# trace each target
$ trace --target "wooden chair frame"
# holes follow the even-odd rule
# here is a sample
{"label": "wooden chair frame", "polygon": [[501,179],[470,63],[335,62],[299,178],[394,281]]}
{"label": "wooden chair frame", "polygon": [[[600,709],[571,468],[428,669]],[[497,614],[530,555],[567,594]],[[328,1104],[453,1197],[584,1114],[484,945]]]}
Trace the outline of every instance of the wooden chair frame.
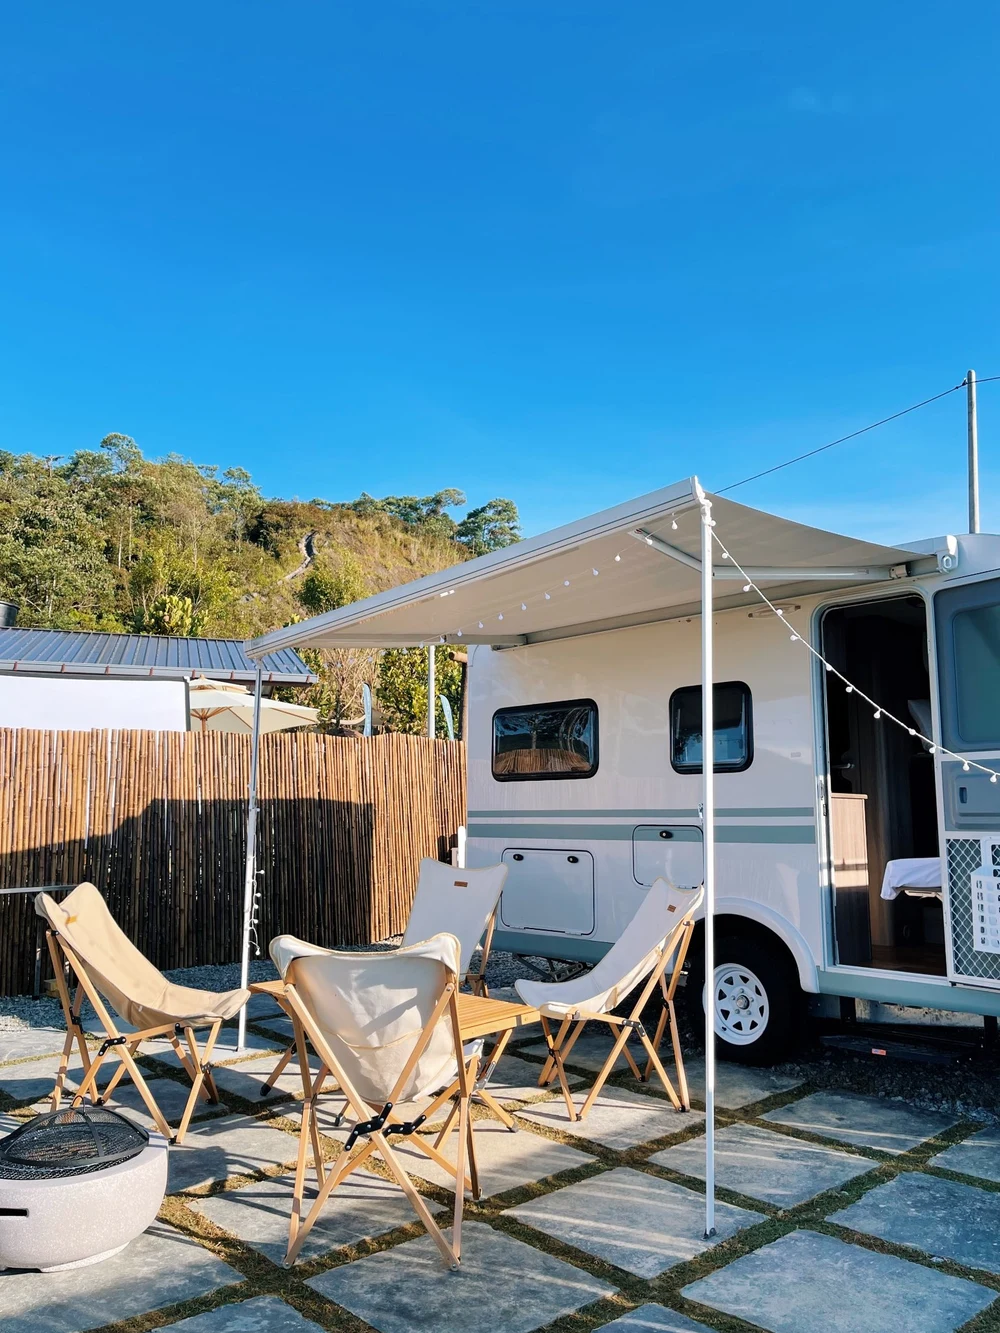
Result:
{"label": "wooden chair frame", "polygon": [[[84,1071],[84,1077],[70,1104],[77,1107],[86,1096],[97,1105],[107,1102],[127,1071],[160,1132],[169,1142],[182,1143],[199,1097],[218,1104],[219,1098],[209,1061],[222,1024],[222,1019],[208,1020],[204,1023],[168,1023],[129,1033],[122,1034],[81,959],[63,937],[49,928],[46,935],[59,996],[67,1026],[67,1033],[51,1098],[51,1110],[58,1110],[64,1090],[67,1070],[74,1043],[78,1048]],[[192,1087],[176,1134],[171,1130],[135,1060],[135,1056],[142,1042],[155,1037],[167,1037],[191,1081]],[[78,1016],[85,996],[90,1001],[105,1032],[105,1039],[92,1057]],[[110,1054],[121,1062],[103,1089],[98,1087],[97,1075]],[[208,1026],[209,1031],[200,1052],[195,1034],[195,1028]],[[75,995],[71,998],[66,972],[66,964],[77,979]],[[183,1034],[189,1048],[186,1053],[179,1039]]]}
{"label": "wooden chair frame", "polygon": [[[292,982],[266,983],[268,991],[278,996],[292,1019],[295,1034],[294,1047],[304,1074],[302,1114],[285,1266],[293,1265],[306,1237],[333,1191],[374,1153],[378,1153],[401,1188],[449,1267],[458,1269],[461,1259],[461,1227],[466,1189],[478,1198],[480,1193],[469,1104],[478,1066],[478,1053],[465,1063],[457,1003],[457,978],[452,973],[421,1032],[383,1107],[379,1110],[360,1096],[334,1055]],[[455,1163],[449,1162],[427,1138],[416,1133],[428,1113],[407,1124],[392,1109],[446,1009],[453,1033],[458,1075],[458,1108],[459,1130]],[[427,1156],[456,1179],[451,1245],[447,1240],[386,1137],[394,1133],[403,1133]],[[325,1077],[332,1076],[356,1119],[352,1133],[327,1172],[324,1164],[317,1124],[317,1104]],[[307,1214],[303,1217],[303,1197],[310,1146],[319,1190]],[[316,1078],[309,1080],[307,1040],[321,1060]],[[359,1136],[368,1139],[360,1152],[353,1152],[354,1139]]]}
{"label": "wooden chair frame", "polygon": [[[611,1073],[619,1054],[623,1053],[637,1079],[647,1082],[654,1069],[675,1110],[690,1111],[690,1098],[676,1022],[675,994],[695,925],[693,918],[679,926],[664,942],[660,958],[651,971],[627,1017],[578,1009],[564,1018],[553,1036],[549,1019],[543,1014],[541,1023],[550,1052],[539,1078],[539,1086],[546,1086],[558,1077],[570,1119],[574,1122],[586,1116]],[[604,1022],[618,1031],[613,1046],[581,1108],[577,1111],[566,1078],[565,1061],[588,1022]],[[654,1038],[650,1040],[640,1016],[658,984],[661,990],[663,1003]],[[660,1060],[658,1052],[668,1022],[680,1094],[674,1088]],[[641,1072],[626,1044],[633,1030],[638,1034],[647,1055],[645,1070]],[[676,950],[676,962],[668,981],[665,972]]]}

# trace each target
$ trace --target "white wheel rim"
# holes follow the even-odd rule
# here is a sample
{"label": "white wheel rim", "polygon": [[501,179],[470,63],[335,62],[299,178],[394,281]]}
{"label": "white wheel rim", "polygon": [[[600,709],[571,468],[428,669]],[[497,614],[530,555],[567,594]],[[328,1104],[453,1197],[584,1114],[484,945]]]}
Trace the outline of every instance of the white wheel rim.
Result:
{"label": "white wheel rim", "polygon": [[716,1034],[730,1045],[748,1046],[759,1040],[767,1026],[769,1015],[769,1004],[766,989],[753,971],[741,965],[727,964],[715,968],[714,1021]]}

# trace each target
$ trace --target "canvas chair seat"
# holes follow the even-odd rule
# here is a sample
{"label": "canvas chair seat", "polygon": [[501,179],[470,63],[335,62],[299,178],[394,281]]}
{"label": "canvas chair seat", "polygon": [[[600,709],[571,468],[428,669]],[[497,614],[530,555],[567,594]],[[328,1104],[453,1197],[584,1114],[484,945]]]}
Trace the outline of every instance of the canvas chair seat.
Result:
{"label": "canvas chair seat", "polygon": [[[404,1191],[447,1261],[457,1267],[461,1252],[461,1219],[466,1180],[465,1162],[468,1151],[473,1191],[477,1190],[468,1103],[479,1054],[463,1059],[457,1002],[460,943],[454,935],[443,933],[390,951],[348,952],[322,949],[286,936],[272,942],[270,952],[282,972],[281,1002],[292,1018],[303,1074],[304,1101],[286,1263],[293,1263],[304,1239],[333,1190],[374,1151],[379,1154]],[[456,1177],[455,1210],[451,1242],[444,1237],[389,1143],[389,1135],[413,1136],[413,1144]],[[417,1132],[424,1117],[404,1123],[393,1108],[418,1099],[451,1082],[457,1072],[460,1085],[460,1125],[458,1155],[454,1166]],[[331,1075],[344,1098],[353,1124],[340,1154],[327,1174],[317,1131],[317,1105],[326,1074]],[[319,1190],[306,1217],[302,1217],[307,1154],[310,1141]],[[313,1081],[305,1072],[305,1043],[307,1039],[320,1060],[320,1070]],[[368,1140],[362,1152],[351,1156],[358,1137]]]}
{"label": "canvas chair seat", "polygon": [[[401,947],[405,948],[429,939],[443,931],[457,938],[460,946],[459,973],[477,994],[487,994],[485,976],[499,899],[507,873],[506,864],[474,869],[460,868],[425,857],[421,862],[415,894]],[[319,956],[333,952],[288,935],[281,935],[270,941],[269,952],[280,976],[284,977],[292,958],[308,955]],[[294,1055],[294,1044],[290,1044],[276,1064],[262,1090],[262,1097],[267,1095]],[[474,977],[470,971],[473,955],[482,940],[482,952],[477,973]],[[458,1071],[452,1070],[452,1082]]]}
{"label": "canvas chair seat", "polygon": [[[181,1143],[199,1095],[219,1101],[208,1061],[222,1023],[236,1014],[250,997],[246,988],[219,993],[182,986],[168,980],[130,941],[114,920],[100,892],[92,883],[81,883],[59,903],[43,892],[35,897],[35,910],[49,925],[49,945],[67,1024],[66,1044],[52,1097],[53,1109],[58,1109],[70,1051],[76,1040],[85,1069],[84,1080],[74,1098],[75,1103],[86,1094],[107,1099],[127,1069],[163,1135]],[[172,1135],[133,1058],[142,1041],[155,1036],[167,1036],[192,1080],[192,1090],[176,1136]],[[84,995],[89,999],[108,1036],[92,1062],[77,1018]],[[108,1054],[117,1055],[122,1062],[105,1089],[97,1089],[96,1074]],[[76,1001],[71,1001],[63,974],[64,958],[78,979]],[[193,1029],[210,1027],[203,1052],[199,1052]],[[121,1034],[105,1004],[136,1032]],[[186,1036],[187,1052],[180,1046],[179,1034]]]}
{"label": "canvas chair seat", "polygon": [[[622,1051],[637,1076],[647,1078],[654,1068],[671,1100],[678,1109],[689,1109],[689,1098],[677,1032],[673,1000],[679,973],[683,966],[697,910],[703,901],[703,888],[682,889],[661,878],[652,885],[620,938],[588,974],[559,983],[518,980],[514,986],[523,1002],[539,1009],[550,1052],[539,1082],[545,1084],[558,1074],[571,1120],[578,1119],[565,1076],[564,1063],[588,1021],[602,1020],[618,1030],[612,1051],[584,1103],[579,1117],[587,1113]],[[668,1021],[681,1090],[679,1099],[659,1061],[658,1048]],[[651,1043],[641,1023],[642,1010],[659,983],[665,1001],[654,1039]],[[626,1045],[631,1032],[637,1031],[648,1055],[645,1077],[641,1075]],[[628,1018],[612,1013],[641,987]],[[559,1032],[553,1037],[548,1024],[548,1019],[560,1020]]]}
{"label": "canvas chair seat", "polygon": [[100,890],[90,883],[82,883],[59,903],[43,892],[36,897],[36,910],[87,965],[90,976],[101,993],[123,1020],[139,1029],[176,1023],[202,1026],[213,1021],[231,1019],[249,998],[249,991],[240,989],[219,993],[190,988],[169,981],[130,941],[111,916]]}

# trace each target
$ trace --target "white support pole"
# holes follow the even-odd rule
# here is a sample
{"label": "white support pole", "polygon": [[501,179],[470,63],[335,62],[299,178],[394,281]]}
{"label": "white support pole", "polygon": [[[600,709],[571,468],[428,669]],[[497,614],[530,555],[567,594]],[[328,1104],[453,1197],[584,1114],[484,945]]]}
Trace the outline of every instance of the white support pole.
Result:
{"label": "white support pole", "polygon": [[427,652],[427,668],[428,672],[427,681],[427,735],[430,739],[434,739],[436,735],[436,697],[435,645],[428,645]]}
{"label": "white support pole", "polygon": [[[257,802],[261,699],[262,691],[262,668],[258,662],[256,669],[251,747],[251,758],[248,797],[247,840],[246,845],[240,986],[245,989],[248,983],[250,940],[255,911],[256,879],[256,834],[258,809]],[[237,1048],[241,1051],[245,1048],[247,1011],[245,1006],[239,1011]]]}
{"label": "white support pole", "polygon": [[969,530],[970,534],[980,533],[978,438],[976,387],[976,371],[968,370],[966,379],[967,397],[968,469]]}
{"label": "white support pole", "polygon": [[705,1239],[715,1236],[715,1127],[714,1123],[716,1066],[714,1021],[715,1007],[715,952],[714,929],[715,894],[715,817],[714,736],[713,604],[713,550],[711,505],[699,486],[697,490],[701,509],[702,685],[703,848],[704,852],[705,1066],[706,1213],[705,1218]]}

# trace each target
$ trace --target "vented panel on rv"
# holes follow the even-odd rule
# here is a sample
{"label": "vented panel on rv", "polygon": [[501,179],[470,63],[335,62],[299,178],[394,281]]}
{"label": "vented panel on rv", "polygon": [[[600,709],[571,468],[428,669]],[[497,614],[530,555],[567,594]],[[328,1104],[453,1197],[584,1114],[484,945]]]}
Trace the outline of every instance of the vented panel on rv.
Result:
{"label": "vented panel on rv", "polygon": [[569,849],[534,849],[521,847],[504,849],[502,860],[509,868],[501,898],[500,919],[504,927],[580,935],[592,933],[595,925],[594,859],[589,851]]}
{"label": "vented panel on rv", "polygon": [[633,872],[636,882],[648,888],[661,875],[680,888],[692,888],[701,884],[704,876],[703,836],[701,828],[689,825],[640,825],[633,830]]}

